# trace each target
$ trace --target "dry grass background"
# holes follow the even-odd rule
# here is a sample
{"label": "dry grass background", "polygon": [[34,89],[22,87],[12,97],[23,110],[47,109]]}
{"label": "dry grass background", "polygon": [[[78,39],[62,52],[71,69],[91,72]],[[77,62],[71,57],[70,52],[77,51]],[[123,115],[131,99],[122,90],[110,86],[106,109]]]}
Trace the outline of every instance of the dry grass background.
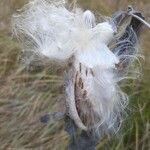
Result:
{"label": "dry grass background", "polygon": [[[48,63],[44,64],[41,62],[34,66],[33,65],[27,66],[23,65],[23,61],[21,59],[21,54],[20,47],[17,41],[12,37],[10,23],[11,15],[19,8],[28,1],[26,0],[0,0],[0,150],[63,150],[67,149],[68,140],[68,136],[64,130],[64,121],[51,122],[47,125],[43,125],[39,120],[40,116],[46,112],[64,110],[63,77],[63,69],[59,66],[56,67],[52,64]],[[150,150],[150,41],[150,31],[145,29],[142,36],[141,47],[145,58],[145,62],[143,62],[143,73],[142,80],[131,86],[130,83],[125,89],[130,96],[130,109],[127,110],[129,116],[124,122],[123,129],[118,137],[115,136],[111,138],[105,137],[98,146],[97,149],[102,150]],[[111,15],[111,13],[119,9],[126,9],[127,5],[131,4],[145,15],[146,19],[150,22],[150,1],[148,0],[79,0],[78,4],[85,9],[91,9],[103,14],[104,15]]]}

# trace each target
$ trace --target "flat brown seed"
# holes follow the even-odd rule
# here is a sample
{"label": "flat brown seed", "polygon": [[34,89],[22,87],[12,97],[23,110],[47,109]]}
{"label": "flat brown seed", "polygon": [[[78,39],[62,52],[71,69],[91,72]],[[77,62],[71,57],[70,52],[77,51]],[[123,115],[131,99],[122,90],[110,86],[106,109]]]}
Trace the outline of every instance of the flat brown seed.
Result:
{"label": "flat brown seed", "polygon": [[87,68],[85,73],[87,77],[88,71],[88,69]]}
{"label": "flat brown seed", "polygon": [[81,63],[79,64],[79,68],[80,74],[82,70]]}
{"label": "flat brown seed", "polygon": [[91,74],[94,76],[94,73],[92,69],[90,69]]}
{"label": "flat brown seed", "polygon": [[85,99],[87,96],[87,91],[85,89],[83,93],[83,98]]}
{"label": "flat brown seed", "polygon": [[82,78],[79,78],[78,86],[82,88],[82,82],[83,84],[82,79]]}

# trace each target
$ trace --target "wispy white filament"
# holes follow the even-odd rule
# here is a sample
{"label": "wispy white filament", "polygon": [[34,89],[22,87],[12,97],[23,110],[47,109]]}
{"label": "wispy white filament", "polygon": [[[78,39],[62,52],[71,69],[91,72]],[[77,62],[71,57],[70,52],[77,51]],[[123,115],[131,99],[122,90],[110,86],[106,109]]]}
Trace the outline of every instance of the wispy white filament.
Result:
{"label": "wispy white filament", "polygon": [[[75,11],[66,10],[65,3],[63,0],[31,0],[21,11],[18,15],[14,15],[12,21],[12,26],[14,34],[18,37],[22,44],[22,48],[26,51],[31,51],[37,54],[42,58],[45,56],[49,58],[49,60],[55,60],[61,63],[62,61],[67,62],[69,58],[74,57],[73,62],[73,66],[76,72],[80,72],[79,64],[82,64],[83,70],[80,77],[82,78],[84,83],[84,87],[87,92],[88,102],[92,105],[92,110],[98,118],[98,122],[96,119],[93,128],[97,129],[101,132],[107,133],[109,130],[113,130],[117,131],[122,121],[122,115],[124,110],[128,103],[128,97],[120,88],[118,84],[121,80],[121,79],[125,79],[124,75],[128,74],[126,69],[121,78],[116,67],[115,67],[121,59],[135,59],[129,55],[131,54],[126,54],[119,55],[119,52],[123,49],[119,45],[114,53],[109,49],[108,45],[110,41],[114,39],[114,31],[109,21],[103,22],[96,25],[96,20],[94,14],[90,11],[83,11],[78,9]],[[67,98],[71,111],[70,112],[70,116],[75,122],[77,126],[84,130],[87,130],[87,126],[83,124],[80,118],[75,106],[74,93],[74,89],[72,89],[72,92],[68,92],[68,97],[71,97],[70,102]],[[132,46],[129,38],[125,40],[120,42],[119,44],[124,42],[123,47],[130,48]],[[90,72],[88,76],[86,74],[86,69]],[[135,57],[137,53],[136,49],[134,55]],[[90,110],[86,110],[85,111],[83,107],[83,111],[87,112]],[[72,88],[66,88],[66,90],[70,89]],[[129,45],[127,45],[127,41]]]}
{"label": "wispy white filament", "polygon": [[129,13],[130,15],[136,18],[144,24],[150,29],[150,24],[141,18],[136,15],[132,13]]}

